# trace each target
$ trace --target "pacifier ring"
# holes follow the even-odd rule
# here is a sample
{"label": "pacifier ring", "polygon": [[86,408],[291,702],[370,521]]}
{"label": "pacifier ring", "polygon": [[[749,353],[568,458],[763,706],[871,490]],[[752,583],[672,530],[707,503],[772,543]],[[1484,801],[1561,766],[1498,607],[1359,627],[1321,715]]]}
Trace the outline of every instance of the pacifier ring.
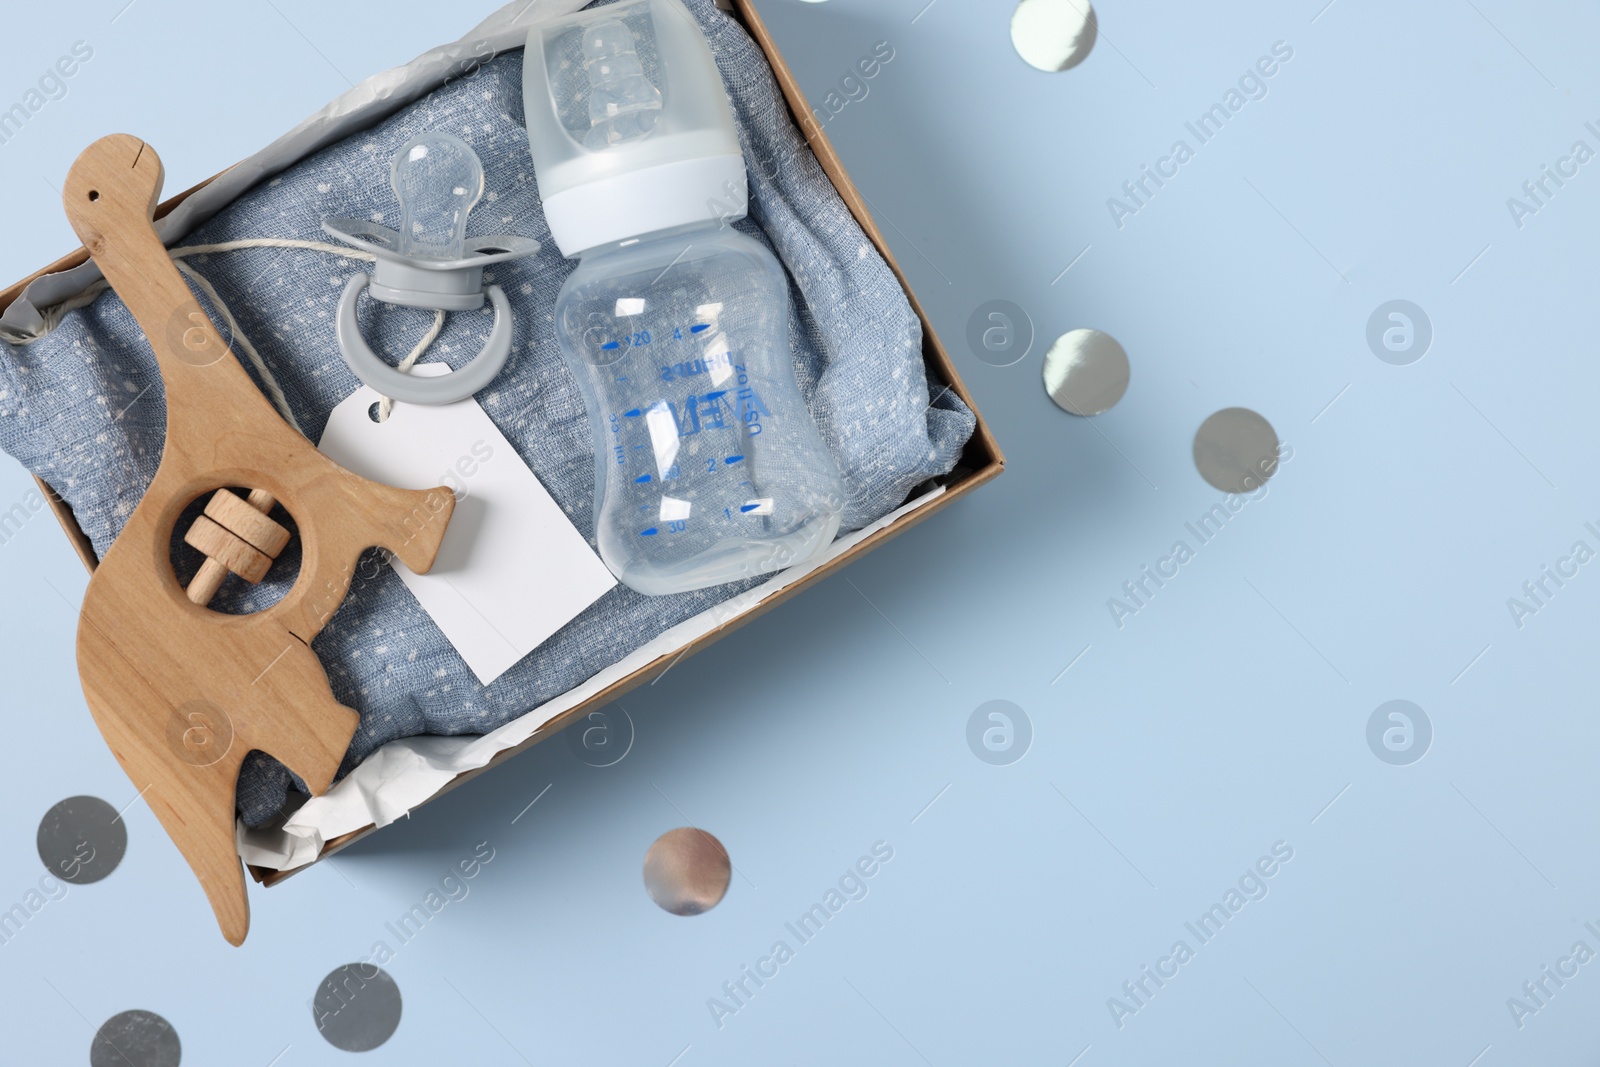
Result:
{"label": "pacifier ring", "polygon": [[346,362],[361,381],[382,395],[400,402],[427,405],[445,405],[465,400],[488,386],[504,368],[512,348],[512,312],[509,301],[499,285],[490,284],[485,291],[495,311],[495,322],[487,343],[481,353],[468,364],[450,374],[427,378],[408,375],[393,367],[374,353],[361,334],[357,318],[357,306],[360,295],[371,283],[371,275],[362,273],[352,277],[343,290],[336,323],[338,346]]}

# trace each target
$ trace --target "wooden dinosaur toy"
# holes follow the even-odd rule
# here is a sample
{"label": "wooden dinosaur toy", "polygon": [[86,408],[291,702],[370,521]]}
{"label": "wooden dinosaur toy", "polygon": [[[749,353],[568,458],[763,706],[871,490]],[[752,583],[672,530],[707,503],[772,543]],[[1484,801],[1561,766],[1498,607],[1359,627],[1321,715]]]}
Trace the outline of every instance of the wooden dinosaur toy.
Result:
{"label": "wooden dinosaur toy", "polygon": [[[343,601],[361,552],[382,545],[418,574],[432,567],[456,501],[448,488],[406,492],[358,477],[330,461],[273,410],[212,326],[169,257],[151,222],[164,177],[157,153],[136,137],[114,134],[91,145],[72,166],[63,193],[67,216],[90,254],[142,328],[158,359],[166,394],[167,422],[162,462],[142,500],[92,576],[80,614],[77,655],[85,697],[107,744],[199,878],[226,939],[239,946],[248,932],[249,908],[235,837],[236,780],[244,756],[257,748],[283,761],[317,795],[328,789],[358,724],[358,714],[337,702],[310,643]],[[226,615],[205,607],[228,572],[259,582],[290,538],[287,530],[267,515],[279,501],[296,520],[302,544],[301,574],[280,603],[253,615]],[[185,507],[209,494],[208,506],[184,538],[209,558],[187,591],[181,587],[169,561],[172,536]],[[249,488],[242,499],[228,487]]]}

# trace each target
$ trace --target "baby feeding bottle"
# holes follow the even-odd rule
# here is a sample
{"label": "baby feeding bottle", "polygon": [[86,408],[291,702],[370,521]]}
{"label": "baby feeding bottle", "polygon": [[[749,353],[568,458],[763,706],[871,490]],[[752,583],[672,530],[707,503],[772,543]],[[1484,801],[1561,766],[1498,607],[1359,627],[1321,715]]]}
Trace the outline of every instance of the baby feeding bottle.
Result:
{"label": "baby feeding bottle", "polygon": [[839,527],[844,499],[839,474],[797,387],[790,347],[788,288],[784,270],[765,246],[728,225],[746,213],[746,169],[724,88],[706,42],[681,0],[628,0],[541,25],[531,31],[525,58],[525,105],[533,160],[550,230],[563,254],[580,261],[556,300],[555,327],[563,356],[582,389],[596,440],[596,536],[601,557],[624,585],[652,596],[697,589],[775,571],[810,559],[830,545]]}

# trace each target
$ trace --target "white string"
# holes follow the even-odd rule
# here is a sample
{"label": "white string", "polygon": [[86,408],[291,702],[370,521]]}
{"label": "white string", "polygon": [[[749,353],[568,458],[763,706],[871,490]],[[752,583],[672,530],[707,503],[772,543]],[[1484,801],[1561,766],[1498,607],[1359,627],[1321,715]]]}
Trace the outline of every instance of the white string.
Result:
{"label": "white string", "polygon": [[291,411],[287,400],[278,382],[255,347],[243,333],[231,312],[210,282],[180,260],[174,260],[179,270],[199,286],[216,308],[228,326],[231,335],[248,357],[262,379],[273,402],[285,419],[297,432],[304,433]]}
{"label": "white string", "polygon": [[[191,256],[259,247],[286,248],[325,252],[360,261],[372,261],[376,258],[373,254],[330,243],[289,239],[259,238],[168,250],[174,261]],[[111,286],[103,279],[99,279],[80,293],[59,304],[40,310],[42,325],[36,335],[14,343],[24,346],[32,344],[53,332],[67,313],[88,306]]]}
{"label": "white string", "polygon": [[297,249],[327,252],[346,258],[367,261],[375,261],[375,255],[345,246],[322,242],[288,239],[259,238],[236,240],[209,245],[191,246],[170,250],[169,254],[174,260],[190,256],[260,247]]}
{"label": "white string", "polygon": [[[433,325],[413,350],[396,368],[401,373],[409,373],[421,356],[439,335],[444,327],[446,319],[446,312],[437,309]],[[385,397],[380,398],[377,422],[381,423],[386,422],[392,413],[395,402],[393,398]]]}
{"label": "white string", "polygon": [[12,342],[8,337],[8,343],[24,346],[31,345],[54,331],[67,313],[92,304],[103,293],[111,286],[101,278],[75,296],[59,304],[40,311],[42,326],[36,335]]}
{"label": "white string", "polygon": [[[227,305],[206,278],[183,261],[186,257],[253,248],[282,248],[325,252],[353,260],[376,261],[374,254],[331,243],[290,239],[256,238],[171,249],[168,253],[180,271],[196,283],[216,308],[265,385],[269,396],[287,422],[298,432],[305,434],[293,415],[281,386],[258,351],[245,335]],[[22,343],[30,344],[53,332],[67,313],[91,304],[111,286],[102,278],[74,297],[40,312],[45,327],[37,336]],[[436,311],[434,323],[414,348],[396,368],[402,373],[408,373],[441,333],[446,321],[446,311]],[[391,397],[381,397],[377,421],[384,422],[391,416],[395,402]]]}

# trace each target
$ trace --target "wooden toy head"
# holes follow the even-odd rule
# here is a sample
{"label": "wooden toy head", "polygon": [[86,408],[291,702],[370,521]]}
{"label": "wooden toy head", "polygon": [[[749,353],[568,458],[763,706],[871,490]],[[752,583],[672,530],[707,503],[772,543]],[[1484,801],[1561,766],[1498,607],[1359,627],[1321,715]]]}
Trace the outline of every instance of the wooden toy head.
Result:
{"label": "wooden toy head", "polygon": [[[147,492],[91,579],[80,616],[77,659],[87,702],[110,748],[198,876],[229,942],[241,944],[248,930],[248,903],[235,841],[235,788],[239,767],[248,752],[259,749],[283,761],[317,795],[330,786],[359,718],[335,700],[310,643],[344,599],[359,555],[372,545],[386,547],[418,574],[431,568],[456,501],[449,490],[403,491],[363,479],[335,465],[283,421],[257,390],[184,283],[152,226],[164,172],[157,153],[137,138],[117,134],[94,143],[76,161],[63,188],[67,216],[92,256],[143,329],[158,359],[167,399],[167,430],[161,464]],[[296,519],[303,546],[300,576],[281,602],[254,615],[222,615],[204,606],[229,571],[258,582],[287,540],[287,532],[266,514],[280,501]],[[182,511],[209,493],[206,516],[185,534],[209,559],[187,591],[180,586],[170,564],[170,544]],[[226,491],[232,485],[252,490],[245,500]]]}

